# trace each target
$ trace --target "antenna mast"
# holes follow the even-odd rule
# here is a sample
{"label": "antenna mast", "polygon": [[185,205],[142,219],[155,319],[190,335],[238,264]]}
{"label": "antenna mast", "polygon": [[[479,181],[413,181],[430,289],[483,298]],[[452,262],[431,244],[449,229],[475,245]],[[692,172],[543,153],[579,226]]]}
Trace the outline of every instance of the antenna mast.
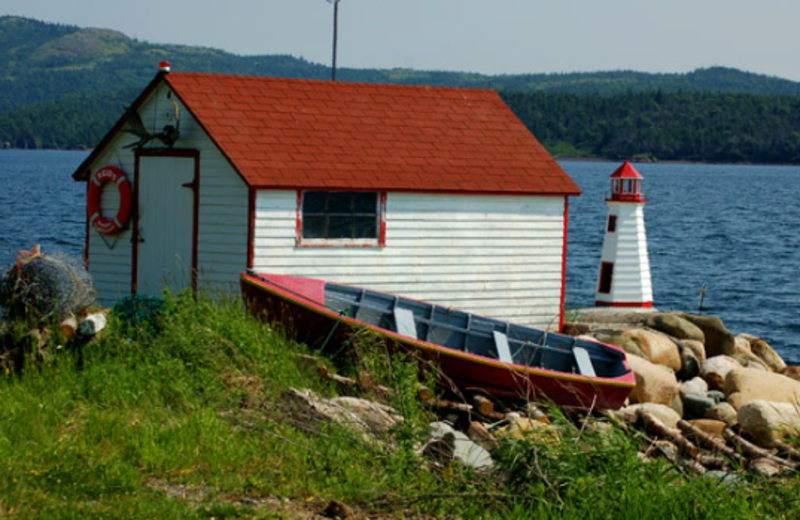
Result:
{"label": "antenna mast", "polygon": [[333,30],[333,38],[332,73],[332,81],[336,82],[336,73],[337,51],[338,29],[338,14],[339,0],[327,0],[334,5]]}

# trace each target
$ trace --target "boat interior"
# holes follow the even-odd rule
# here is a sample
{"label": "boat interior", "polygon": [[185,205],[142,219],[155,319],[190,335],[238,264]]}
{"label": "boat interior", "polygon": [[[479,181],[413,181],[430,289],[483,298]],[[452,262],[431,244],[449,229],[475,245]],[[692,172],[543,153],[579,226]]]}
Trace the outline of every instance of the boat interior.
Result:
{"label": "boat interior", "polygon": [[325,288],[326,307],[345,316],[421,341],[503,362],[593,377],[611,378],[625,375],[624,354],[598,343],[485,317],[432,304],[371,290],[327,282]]}

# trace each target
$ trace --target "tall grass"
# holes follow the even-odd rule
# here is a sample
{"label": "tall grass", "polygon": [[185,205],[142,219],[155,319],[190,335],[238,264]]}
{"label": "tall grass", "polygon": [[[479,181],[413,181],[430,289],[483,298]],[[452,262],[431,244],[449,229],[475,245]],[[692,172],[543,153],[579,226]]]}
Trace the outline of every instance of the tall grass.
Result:
{"label": "tall grass", "polygon": [[170,297],[155,327],[132,326],[112,317],[108,329],[93,342],[57,346],[55,335],[47,348],[58,353],[47,361],[32,360],[0,380],[0,516],[62,518],[290,517],[300,512],[321,511],[331,498],[365,511],[400,516],[425,513],[436,516],[541,518],[714,517],[727,513],[742,517],[796,515],[797,482],[793,479],[727,487],[714,480],[686,479],[666,462],[640,463],[637,441],[619,432],[578,431],[567,419],[560,422],[562,442],[548,443],[533,437],[503,443],[495,474],[480,474],[457,464],[444,468],[427,466],[418,453],[430,416],[415,399],[419,367],[412,359],[388,355],[375,339],[356,342],[344,364],[355,373],[365,369],[393,390],[392,404],[407,420],[391,434],[391,443],[370,443],[343,428],[299,421],[280,406],[280,396],[288,387],[307,388],[331,397],[336,391],[293,355],[305,351],[268,325],[249,318],[237,301],[198,300],[183,294]]}

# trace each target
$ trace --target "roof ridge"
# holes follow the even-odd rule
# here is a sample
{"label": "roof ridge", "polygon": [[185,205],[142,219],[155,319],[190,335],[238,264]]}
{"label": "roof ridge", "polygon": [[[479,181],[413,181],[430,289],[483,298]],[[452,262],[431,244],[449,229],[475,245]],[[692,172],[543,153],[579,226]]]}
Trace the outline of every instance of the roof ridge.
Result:
{"label": "roof ridge", "polygon": [[394,87],[402,89],[417,90],[428,90],[433,89],[438,91],[475,92],[488,92],[497,93],[493,88],[469,87],[461,87],[430,85],[411,85],[395,83],[356,82],[344,81],[335,81],[321,79],[301,78],[294,78],[274,76],[241,75],[225,73],[180,71],[172,71],[164,75],[168,81],[170,76],[182,76],[203,77],[224,78],[232,80],[253,80],[291,83],[315,85],[327,85],[356,86],[382,88],[390,88]]}

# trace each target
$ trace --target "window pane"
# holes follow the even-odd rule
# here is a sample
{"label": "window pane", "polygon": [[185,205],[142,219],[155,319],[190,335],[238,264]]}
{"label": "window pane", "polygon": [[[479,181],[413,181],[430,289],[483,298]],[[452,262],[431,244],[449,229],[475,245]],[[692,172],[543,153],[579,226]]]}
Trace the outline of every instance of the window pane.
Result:
{"label": "window pane", "polygon": [[333,239],[352,238],[352,216],[338,216],[330,215],[330,226],[328,238]]}
{"label": "window pane", "polygon": [[304,192],[303,197],[303,207],[302,209],[304,213],[323,213],[325,210],[325,205],[327,196],[327,192]]}
{"label": "window pane", "polygon": [[355,221],[354,238],[358,239],[361,238],[378,238],[377,229],[378,229],[376,217],[356,217]]}
{"label": "window pane", "polygon": [[329,210],[331,214],[350,214],[352,211],[352,192],[331,192],[329,202]]}
{"label": "window pane", "polygon": [[302,222],[302,237],[310,239],[313,238],[325,238],[325,216],[304,216]]}
{"label": "window pane", "polygon": [[357,192],[354,195],[355,202],[354,207],[355,213],[377,213],[377,193]]}

